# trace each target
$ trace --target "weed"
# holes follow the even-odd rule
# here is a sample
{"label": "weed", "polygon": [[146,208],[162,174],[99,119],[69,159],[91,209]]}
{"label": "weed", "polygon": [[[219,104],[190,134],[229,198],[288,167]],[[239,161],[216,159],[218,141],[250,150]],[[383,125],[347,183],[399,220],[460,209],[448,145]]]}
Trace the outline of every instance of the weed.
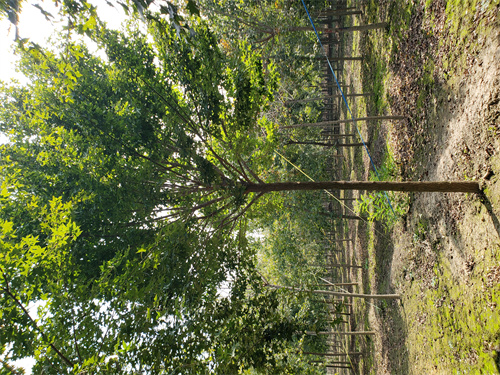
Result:
{"label": "weed", "polygon": [[[360,195],[360,199],[355,204],[355,210],[359,215],[366,216],[369,221],[379,221],[385,224],[386,230],[390,230],[400,217],[408,211],[409,201],[407,193],[391,192],[370,192],[372,193]],[[371,172],[370,175],[370,180],[379,180],[383,181],[393,179],[397,174],[397,167],[393,157],[388,153],[383,164],[378,170],[378,176]]]}

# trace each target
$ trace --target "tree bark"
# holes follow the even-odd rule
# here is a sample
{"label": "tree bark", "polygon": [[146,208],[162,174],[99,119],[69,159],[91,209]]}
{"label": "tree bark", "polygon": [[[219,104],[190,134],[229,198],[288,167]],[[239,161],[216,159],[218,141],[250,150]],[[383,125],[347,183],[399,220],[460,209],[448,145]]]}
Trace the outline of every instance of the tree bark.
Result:
{"label": "tree bark", "polygon": [[301,352],[304,354],[322,356],[332,357],[337,356],[349,356],[360,355],[363,353],[359,352],[355,352],[341,353],[327,353],[309,352]]}
{"label": "tree bark", "polygon": [[289,60],[293,59],[297,60],[314,61],[326,61],[327,59],[331,62],[344,61],[362,61],[364,57],[360,56],[347,56],[335,57],[315,56],[296,56],[275,55],[273,56],[268,56],[269,59],[282,60]]}
{"label": "tree bark", "polygon": [[285,101],[285,105],[288,105],[298,103],[300,104],[305,103],[330,99],[339,99],[343,97],[362,97],[374,95],[371,93],[353,93],[355,94],[333,95],[327,96],[314,98],[306,99],[291,100]]}
{"label": "tree bark", "polygon": [[313,290],[303,289],[285,286],[275,285],[271,284],[267,284],[268,287],[275,289],[286,289],[297,292],[303,292],[317,294],[329,295],[333,296],[352,297],[357,297],[365,299],[398,299],[401,297],[397,294],[377,295],[372,295],[355,293],[339,292],[330,291],[322,290]]}
{"label": "tree bark", "polygon": [[349,123],[358,121],[379,120],[400,120],[408,118],[404,116],[367,116],[369,117],[364,117],[352,119],[346,119],[327,121],[320,122],[314,123],[305,123],[297,124],[286,126],[281,126],[280,129],[296,128],[303,127],[324,127],[330,125],[334,125],[344,123]]}
{"label": "tree bark", "polygon": [[320,18],[324,17],[337,16],[358,15],[361,15],[363,11],[359,10],[355,10],[339,9],[333,9],[331,10],[327,10],[319,12],[314,15],[315,18]]}
{"label": "tree bark", "polygon": [[371,335],[375,335],[375,331],[364,331],[344,332],[324,331],[317,332],[311,331],[304,332],[308,335],[331,335],[350,336]]}
{"label": "tree bark", "polygon": [[[385,22],[377,23],[365,25],[345,27],[329,28],[318,29],[318,32],[322,32],[327,34],[339,32],[340,33],[346,32],[361,31],[365,31],[369,30],[385,28],[387,25],[386,21]],[[314,31],[313,27],[307,26],[302,27],[294,27],[284,31]]]}
{"label": "tree bark", "polygon": [[474,181],[458,181],[454,182],[442,181],[429,182],[425,181],[392,182],[388,181],[326,181],[322,182],[289,182],[267,183],[246,183],[245,193],[257,192],[267,193],[271,192],[286,191],[311,190],[353,190],[376,191],[391,191],[414,192],[459,192],[480,193],[481,190],[478,182]]}
{"label": "tree bark", "polygon": [[357,268],[362,269],[362,266],[350,264],[331,264],[333,265],[329,265],[319,266],[326,269],[343,268]]}
{"label": "tree bark", "polygon": [[370,142],[365,142],[364,144],[361,142],[358,142],[354,143],[340,143],[332,144],[332,146],[339,147],[348,147],[365,146],[370,146]]}
{"label": "tree bark", "polygon": [[[285,144],[288,145],[315,145],[325,147],[348,147],[363,146],[363,143],[335,143],[307,141],[289,141]],[[369,146],[370,142],[365,142],[367,146]]]}

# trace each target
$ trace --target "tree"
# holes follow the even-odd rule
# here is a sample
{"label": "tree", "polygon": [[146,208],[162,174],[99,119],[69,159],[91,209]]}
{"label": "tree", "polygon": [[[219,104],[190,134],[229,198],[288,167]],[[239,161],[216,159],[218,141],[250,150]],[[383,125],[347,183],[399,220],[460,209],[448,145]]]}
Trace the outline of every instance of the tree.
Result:
{"label": "tree", "polygon": [[[86,31],[106,53],[105,61],[90,54],[84,46],[67,39],[57,52],[20,42],[21,68],[31,80],[29,87],[2,86],[2,106],[0,110],[0,130],[9,134],[11,143],[1,146],[2,190],[5,199],[0,210],[3,248],[8,249],[2,259],[2,324],[11,327],[2,344],[12,346],[12,359],[34,354],[38,373],[90,372],[155,373],[184,370],[201,374],[213,364],[204,356],[212,350],[219,331],[242,311],[249,315],[255,310],[245,288],[235,289],[235,304],[226,317],[210,320],[219,305],[218,290],[227,280],[235,284],[252,271],[253,260],[247,249],[241,220],[264,194],[276,191],[346,187],[348,183],[264,182],[260,175],[272,166],[276,127],[259,114],[272,98],[277,79],[245,42],[228,56],[219,47],[218,41],[202,19],[190,24],[192,33],[181,33],[160,15],[150,15],[150,30],[154,43],[131,26],[129,35],[107,30],[97,23]],[[38,323],[27,311],[28,304],[46,300],[40,311]],[[255,366],[255,357],[242,354],[240,364]],[[20,326],[28,327],[21,336],[15,333]],[[472,191],[476,184],[461,184]],[[356,182],[355,188],[371,186]]]}
{"label": "tree", "polygon": [[[267,95],[257,60],[246,50],[231,63],[233,69],[219,69],[224,59],[206,26],[200,24],[195,38],[186,41],[173,30],[163,31],[158,46],[166,50],[160,66],[154,61],[153,49],[139,33],[128,37],[101,29],[93,36],[107,48],[109,65],[89,54],[84,46],[68,42],[56,53],[30,45],[21,45],[22,69],[33,80],[29,87],[2,87],[1,129],[10,135],[10,143],[1,146],[2,189],[5,193],[0,215],[5,224],[3,237],[11,235],[12,244],[4,243],[5,256],[2,260],[2,326],[10,328],[2,343],[10,347],[6,356],[11,360],[33,355],[37,361],[34,372],[59,373],[88,371],[131,373],[144,371],[158,373],[182,368],[181,364],[190,364],[192,373],[203,373],[213,365],[203,357],[212,350],[215,333],[231,319],[239,319],[238,311],[247,307],[245,287],[233,292],[232,313],[216,320],[210,319],[218,303],[217,291],[229,276],[235,283],[250,266],[241,237],[226,233],[224,220],[236,229],[239,203],[231,185],[221,192],[212,187],[213,181],[225,185],[221,168],[229,174],[235,161],[241,170],[250,170],[242,158],[229,159],[236,148],[242,154],[263,142],[255,137],[249,146],[244,141],[252,131],[257,132],[256,117]],[[61,240],[58,262],[42,262],[36,257],[25,266],[31,273],[18,275],[20,265],[28,261],[21,253],[18,263],[11,265],[15,254],[29,246],[28,253],[44,254],[53,242],[42,224],[48,214],[33,207],[57,207],[68,201],[72,203],[53,225],[74,233],[70,239]],[[37,319],[26,308],[32,303],[43,303]],[[27,328],[18,334],[19,321]],[[245,360],[248,366],[253,366],[253,360]],[[227,100],[218,88],[228,94]],[[202,80],[211,76],[211,83]]]}

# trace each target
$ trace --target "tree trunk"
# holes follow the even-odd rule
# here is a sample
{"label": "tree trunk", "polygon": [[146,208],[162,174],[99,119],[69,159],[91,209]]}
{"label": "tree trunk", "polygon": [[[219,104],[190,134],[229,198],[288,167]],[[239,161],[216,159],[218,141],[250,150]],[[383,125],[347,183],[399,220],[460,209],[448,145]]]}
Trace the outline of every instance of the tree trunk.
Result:
{"label": "tree trunk", "polygon": [[[348,147],[363,146],[363,143],[327,143],[323,142],[305,141],[289,141],[285,144],[288,145],[294,145],[292,144],[299,145],[315,145],[325,147],[334,147],[332,146],[339,147]],[[366,142],[366,145],[369,146],[370,142]]]}
{"label": "tree trunk", "polygon": [[[281,60],[289,60],[293,59],[297,60],[314,61],[326,61],[327,57],[323,56],[296,56],[275,55],[267,57],[270,59]],[[328,57],[328,60],[331,62],[355,61],[362,61],[364,57],[360,56],[344,56],[340,57]]]}
{"label": "tree trunk", "polygon": [[322,360],[310,360],[312,361],[308,361],[308,363],[313,364],[321,364],[342,365],[350,365],[350,362],[335,361],[333,362],[325,362]]}
{"label": "tree trunk", "polygon": [[359,352],[355,352],[341,353],[327,353],[309,352],[301,352],[304,354],[322,356],[332,357],[337,356],[349,356],[360,355],[363,353]]}
{"label": "tree trunk", "polygon": [[356,15],[361,15],[363,11],[359,10],[354,10],[350,11],[342,10],[333,10],[329,11],[326,11],[326,15],[325,13],[320,13],[317,18],[323,18],[332,16],[341,17]]}
{"label": "tree trunk", "polygon": [[346,119],[327,121],[320,122],[314,123],[305,123],[297,124],[286,126],[281,126],[280,129],[296,128],[303,127],[324,127],[330,125],[334,125],[344,123],[349,123],[358,121],[377,120],[400,120],[408,118],[404,116],[367,116],[369,117],[364,117],[352,119]]}
{"label": "tree trunk", "polygon": [[289,182],[267,183],[246,183],[245,193],[258,192],[265,193],[283,191],[314,190],[353,190],[376,191],[391,191],[414,192],[459,192],[480,193],[481,190],[478,182],[474,181],[459,181],[455,182],[441,181],[430,182],[424,181],[393,182],[389,181],[325,181],[323,182]]}
{"label": "tree trunk", "polygon": [[366,142],[363,144],[362,142],[358,142],[356,143],[342,143],[332,144],[336,147],[348,147],[365,146],[370,146],[370,142]]}
{"label": "tree trunk", "polygon": [[343,96],[339,94],[337,95],[333,95],[322,97],[321,97],[306,99],[291,100],[285,101],[285,105],[288,105],[298,103],[300,104],[305,103],[330,99],[339,99],[343,97],[362,97],[374,95],[371,93],[355,93],[353,94],[344,94]]}
{"label": "tree trunk", "polygon": [[317,13],[312,16],[315,18],[327,17],[332,16],[338,16],[357,15],[361,15],[363,11],[359,10],[347,10],[347,8],[343,8],[345,9],[334,9],[330,10],[330,9],[323,11]]}
{"label": "tree trunk", "polygon": [[[387,25],[386,21],[385,22],[377,23],[365,25],[347,27],[327,28],[317,29],[318,32],[322,32],[328,34],[340,32],[339,33],[347,32],[360,31],[365,31],[369,30],[385,28]],[[283,31],[315,31],[311,26],[305,26],[303,27],[294,27]]]}
{"label": "tree trunk", "polygon": [[357,268],[362,269],[362,266],[350,264],[334,264],[330,265],[319,266],[317,267],[322,267],[329,270],[331,269],[338,268]]}
{"label": "tree trunk", "polygon": [[365,299],[398,299],[401,297],[397,294],[377,295],[371,295],[355,293],[338,292],[322,290],[313,290],[303,289],[285,286],[275,285],[271,284],[267,284],[268,287],[275,289],[286,289],[297,292],[303,292],[317,294],[346,297],[357,297]]}
{"label": "tree trunk", "polygon": [[324,331],[317,332],[311,331],[308,331],[304,332],[308,335],[329,335],[350,336],[371,335],[375,335],[375,331],[365,331],[345,332]]}
{"label": "tree trunk", "polygon": [[322,130],[321,135],[324,136],[326,138],[331,138],[335,139],[342,138],[354,137],[358,135],[359,134],[353,133],[343,134],[339,134],[324,132]]}

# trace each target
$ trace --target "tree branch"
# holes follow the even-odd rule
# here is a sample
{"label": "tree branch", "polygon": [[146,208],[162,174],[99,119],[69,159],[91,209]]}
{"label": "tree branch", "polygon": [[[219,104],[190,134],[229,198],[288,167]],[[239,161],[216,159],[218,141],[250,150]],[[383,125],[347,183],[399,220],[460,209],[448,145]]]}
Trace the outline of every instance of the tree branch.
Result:
{"label": "tree branch", "polygon": [[68,359],[52,342],[51,344],[49,339],[43,330],[38,326],[36,322],[31,316],[27,310],[17,297],[13,293],[10,289],[10,285],[8,279],[5,274],[3,269],[0,268],[3,277],[6,283],[6,286],[1,288],[16,304],[23,312],[30,322],[35,329],[40,333],[42,337],[45,341],[57,354],[68,366],[72,367],[74,366],[73,362]]}

